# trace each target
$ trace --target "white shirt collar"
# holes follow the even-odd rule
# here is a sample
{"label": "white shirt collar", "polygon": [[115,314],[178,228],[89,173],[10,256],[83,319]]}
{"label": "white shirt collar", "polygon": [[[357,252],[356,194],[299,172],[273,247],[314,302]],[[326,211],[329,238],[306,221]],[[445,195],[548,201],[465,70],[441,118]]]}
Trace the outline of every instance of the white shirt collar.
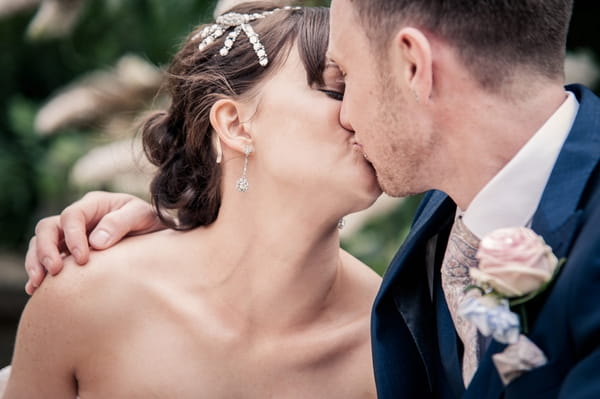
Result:
{"label": "white shirt collar", "polygon": [[567,98],[557,110],[517,153],[484,187],[476,196],[464,212],[457,210],[457,214],[462,212],[465,225],[476,235],[480,238],[493,230],[504,227],[521,226],[529,226],[564,142],[569,133],[578,110],[579,104],[573,93],[567,91]]}

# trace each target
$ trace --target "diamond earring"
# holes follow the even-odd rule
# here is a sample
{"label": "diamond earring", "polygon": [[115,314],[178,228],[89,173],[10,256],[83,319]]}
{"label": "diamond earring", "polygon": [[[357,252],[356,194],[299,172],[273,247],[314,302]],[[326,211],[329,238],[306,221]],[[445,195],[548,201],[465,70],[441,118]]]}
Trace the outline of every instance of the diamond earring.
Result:
{"label": "diamond earring", "polygon": [[252,148],[248,145],[247,144],[244,148],[244,152],[245,156],[243,169],[242,174],[242,176],[238,179],[236,183],[236,187],[239,192],[245,192],[249,189],[249,184],[247,178],[247,167],[249,155],[252,151]]}
{"label": "diamond earring", "polygon": [[339,230],[343,229],[345,226],[346,222],[344,218],[342,218],[338,220],[337,227]]}

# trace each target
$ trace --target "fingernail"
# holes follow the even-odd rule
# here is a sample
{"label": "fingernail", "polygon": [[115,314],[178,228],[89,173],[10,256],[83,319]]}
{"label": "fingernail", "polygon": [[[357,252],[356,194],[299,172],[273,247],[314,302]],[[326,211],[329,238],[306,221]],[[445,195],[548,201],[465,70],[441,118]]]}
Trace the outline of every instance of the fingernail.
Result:
{"label": "fingernail", "polygon": [[93,233],[90,237],[90,242],[93,246],[102,247],[108,244],[110,239],[110,237],[109,233],[104,230],[98,230]]}
{"label": "fingernail", "polygon": [[50,270],[54,265],[54,264],[53,260],[49,257],[44,257],[41,263],[43,263],[42,264],[46,270]]}

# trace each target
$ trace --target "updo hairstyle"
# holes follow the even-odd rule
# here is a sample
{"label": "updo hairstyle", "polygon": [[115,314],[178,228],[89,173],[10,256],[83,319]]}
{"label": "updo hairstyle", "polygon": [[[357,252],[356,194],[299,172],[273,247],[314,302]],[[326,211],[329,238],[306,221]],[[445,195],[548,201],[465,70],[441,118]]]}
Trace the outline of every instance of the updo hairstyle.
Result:
{"label": "updo hairstyle", "polygon": [[[329,12],[327,8],[302,8],[279,11],[250,23],[263,44],[269,59],[267,67],[259,65],[257,56],[245,34],[241,33],[226,57],[219,54],[228,32],[201,51],[197,48],[201,40],[192,37],[205,27],[201,25],[191,33],[172,61],[167,71],[165,86],[171,100],[170,109],[152,114],[141,127],[144,150],[148,159],[159,168],[151,183],[151,198],[159,216],[165,225],[178,230],[186,230],[212,223],[218,215],[222,193],[221,184],[222,176],[221,165],[216,163],[216,153],[212,143],[213,128],[210,123],[210,109],[221,98],[245,99],[253,96],[253,89],[271,73],[276,72],[286,60],[292,46],[296,44],[307,75],[307,85],[321,85],[328,39]],[[245,14],[258,13],[278,7],[272,2],[248,2],[235,7],[229,11]]]}

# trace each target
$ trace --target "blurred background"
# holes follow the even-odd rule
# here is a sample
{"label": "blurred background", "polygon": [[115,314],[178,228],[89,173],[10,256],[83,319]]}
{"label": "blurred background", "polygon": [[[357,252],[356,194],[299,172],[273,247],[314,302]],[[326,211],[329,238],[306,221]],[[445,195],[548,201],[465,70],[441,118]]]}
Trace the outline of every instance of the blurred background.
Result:
{"label": "blurred background", "polygon": [[[23,289],[26,279],[23,266],[24,254],[37,219],[55,214],[89,190],[123,191],[147,197],[147,184],[151,171],[142,156],[139,143],[134,137],[136,121],[148,110],[164,107],[168,100],[157,94],[162,78],[162,69],[177,49],[180,42],[196,24],[210,20],[214,12],[228,8],[233,1],[183,0],[0,0],[0,368],[9,363],[18,319],[27,297]],[[382,274],[405,236],[419,198],[393,199],[383,196],[370,210],[348,217],[343,234],[343,246]],[[600,14],[600,3],[580,0],[575,5],[568,42],[567,81],[585,83],[598,93],[600,43],[599,27],[595,20]],[[304,1],[308,5],[328,5],[328,0]]]}

